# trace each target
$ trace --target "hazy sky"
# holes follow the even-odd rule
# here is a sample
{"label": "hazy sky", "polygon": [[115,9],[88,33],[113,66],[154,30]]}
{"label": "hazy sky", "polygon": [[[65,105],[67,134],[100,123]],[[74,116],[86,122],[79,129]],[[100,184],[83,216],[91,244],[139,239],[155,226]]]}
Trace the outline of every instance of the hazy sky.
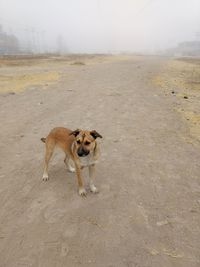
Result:
{"label": "hazy sky", "polygon": [[197,38],[195,34],[200,31],[200,0],[0,0],[0,24],[7,30],[21,36],[29,38],[33,35],[39,39],[42,45],[44,43],[50,47],[55,47],[58,42],[58,36],[61,34],[70,51],[75,52],[109,52],[132,51],[153,51],[173,46],[179,42]]}

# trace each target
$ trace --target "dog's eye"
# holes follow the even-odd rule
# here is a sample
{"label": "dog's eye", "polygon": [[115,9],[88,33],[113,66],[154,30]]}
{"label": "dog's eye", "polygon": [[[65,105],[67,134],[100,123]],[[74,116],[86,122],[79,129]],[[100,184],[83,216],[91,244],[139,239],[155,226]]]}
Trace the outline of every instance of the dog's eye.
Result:
{"label": "dog's eye", "polygon": [[91,142],[87,141],[86,140],[85,145],[89,145],[90,143]]}
{"label": "dog's eye", "polygon": [[78,142],[76,143],[81,144],[81,141],[79,140],[76,141]]}

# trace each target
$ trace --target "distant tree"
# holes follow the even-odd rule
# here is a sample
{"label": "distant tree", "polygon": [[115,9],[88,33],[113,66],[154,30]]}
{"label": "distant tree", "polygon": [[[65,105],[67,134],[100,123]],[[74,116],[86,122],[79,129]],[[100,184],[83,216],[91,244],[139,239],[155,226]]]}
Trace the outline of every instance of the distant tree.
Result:
{"label": "distant tree", "polygon": [[16,36],[12,34],[13,35],[10,35],[3,31],[3,28],[1,24],[0,26],[0,54],[15,54],[20,52],[19,42]]}

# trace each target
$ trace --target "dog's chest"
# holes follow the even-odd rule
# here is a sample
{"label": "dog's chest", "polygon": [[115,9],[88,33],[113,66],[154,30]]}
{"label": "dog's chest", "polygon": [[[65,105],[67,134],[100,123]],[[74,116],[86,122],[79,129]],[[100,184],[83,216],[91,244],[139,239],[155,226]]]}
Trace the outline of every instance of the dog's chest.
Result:
{"label": "dog's chest", "polygon": [[94,164],[98,161],[96,160],[95,160],[93,155],[92,154],[88,154],[90,155],[83,157],[79,157],[81,167],[86,167]]}

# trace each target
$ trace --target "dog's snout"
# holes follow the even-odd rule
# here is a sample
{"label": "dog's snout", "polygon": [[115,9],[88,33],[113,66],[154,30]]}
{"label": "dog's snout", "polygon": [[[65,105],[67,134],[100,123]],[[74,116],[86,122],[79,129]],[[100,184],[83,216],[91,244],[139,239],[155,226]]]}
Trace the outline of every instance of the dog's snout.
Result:
{"label": "dog's snout", "polygon": [[80,147],[79,149],[78,147],[77,153],[79,157],[83,157],[88,155],[89,153],[89,151],[84,149]]}
{"label": "dog's snout", "polygon": [[85,151],[85,152],[86,157],[89,153],[89,151]]}
{"label": "dog's snout", "polygon": [[78,156],[82,157],[84,155],[83,151],[78,150],[77,152]]}

